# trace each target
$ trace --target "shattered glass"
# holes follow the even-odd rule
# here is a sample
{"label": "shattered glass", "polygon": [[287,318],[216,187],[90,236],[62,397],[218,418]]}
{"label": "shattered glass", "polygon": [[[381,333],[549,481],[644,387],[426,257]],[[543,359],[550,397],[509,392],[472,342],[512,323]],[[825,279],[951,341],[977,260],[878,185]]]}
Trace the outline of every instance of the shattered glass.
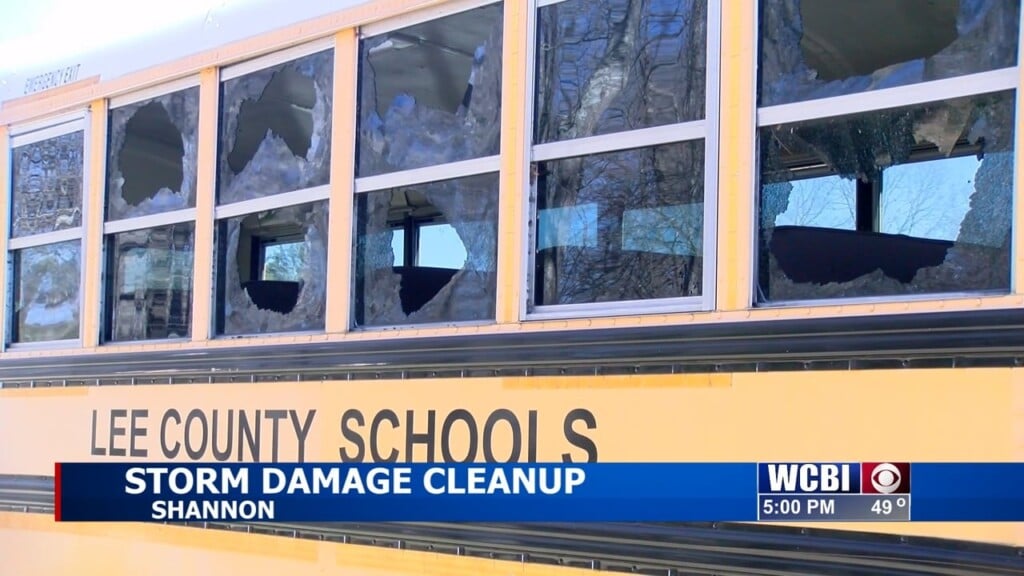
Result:
{"label": "shattered glass", "polygon": [[81,241],[75,240],[12,251],[14,276],[13,280],[14,304],[11,341],[18,343],[79,339],[81,267]]}
{"label": "shattered glass", "polygon": [[499,179],[497,174],[486,174],[361,194],[356,198],[355,291],[354,315],[357,326],[389,326],[428,323],[494,320],[496,306],[496,275]]}
{"label": "shattered glass", "polygon": [[194,223],[181,223],[162,227],[125,232],[108,236],[109,282],[107,287],[106,336],[107,341],[129,341],[166,338],[184,338],[190,336],[191,301],[193,281]]}
{"label": "shattered glass", "polygon": [[236,335],[323,329],[326,300],[328,201],[286,207],[218,221],[218,264],[217,329],[219,334]]}
{"label": "shattered glass", "polygon": [[535,143],[544,143],[703,119],[705,111],[707,0],[571,0],[538,8],[537,83],[535,110]]}
{"label": "shattered glass", "polygon": [[[774,126],[760,130],[761,168],[759,277],[760,301],[769,301],[1009,290],[1013,203],[1015,98],[1013,90],[881,111]],[[858,201],[878,204],[871,218],[858,219]]]}
{"label": "shattered glass", "polygon": [[759,101],[762,106],[790,103],[943,79],[1015,66],[1017,61],[1020,2],[1016,0],[890,0],[763,0],[761,4],[760,73]]}
{"label": "shattered glass", "polygon": [[333,50],[328,50],[222,82],[218,200],[222,204],[237,202],[323,185],[329,183],[333,92]]}
{"label": "shattered glass", "polygon": [[358,154],[357,176],[362,177],[494,155],[499,153],[500,142],[503,3],[495,3],[366,39],[361,42]]}
{"label": "shattered glass", "polygon": [[84,131],[79,131],[13,148],[11,155],[12,173],[11,237],[22,237],[78,227],[82,226],[82,208]]}
{"label": "shattered glass", "polygon": [[535,237],[534,304],[541,305],[588,303],[696,296],[701,295],[703,262],[704,141],[698,140],[538,163],[536,177],[537,227]]}
{"label": "shattered glass", "polygon": [[197,142],[199,91],[198,86],[110,110],[109,116],[109,138],[107,162],[107,220],[111,221],[160,213],[194,207],[197,172]]}

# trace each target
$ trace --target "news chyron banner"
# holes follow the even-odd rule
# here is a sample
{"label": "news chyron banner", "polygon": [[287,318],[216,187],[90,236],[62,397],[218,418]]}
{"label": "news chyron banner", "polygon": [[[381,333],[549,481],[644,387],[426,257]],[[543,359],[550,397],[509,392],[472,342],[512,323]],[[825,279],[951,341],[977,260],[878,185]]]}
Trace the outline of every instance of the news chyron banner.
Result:
{"label": "news chyron banner", "polygon": [[337,464],[275,465],[213,465],[57,464],[55,468],[55,519],[59,521],[161,521],[356,522],[398,521],[441,522],[672,522],[709,521],[1024,521],[1024,464],[914,464],[903,462],[868,463],[648,464],[341,465]]}

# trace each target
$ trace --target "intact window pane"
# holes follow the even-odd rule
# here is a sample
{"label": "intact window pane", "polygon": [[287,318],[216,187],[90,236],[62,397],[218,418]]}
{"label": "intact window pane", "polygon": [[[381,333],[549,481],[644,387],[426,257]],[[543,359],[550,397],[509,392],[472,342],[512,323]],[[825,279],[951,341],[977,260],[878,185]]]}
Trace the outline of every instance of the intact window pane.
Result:
{"label": "intact window pane", "polygon": [[328,50],[222,82],[222,99],[218,191],[218,202],[223,203],[237,202],[327,184],[329,180],[333,90],[333,50]]}
{"label": "intact window pane", "polygon": [[[355,321],[358,326],[378,326],[482,320],[494,319],[496,280],[498,192],[498,174],[487,174],[358,195],[356,202],[357,229],[355,283]],[[395,248],[395,228],[401,229],[404,245],[400,251]],[[405,248],[412,239],[417,259],[411,262]]]}
{"label": "intact window pane", "polygon": [[760,105],[767,106],[881,89],[1016,66],[1020,2],[1016,0],[904,0],[865,1],[861,0],[762,0],[760,51]]}
{"label": "intact window pane", "polygon": [[703,258],[704,142],[700,140],[540,163],[537,185],[538,209],[535,264],[534,301],[536,305],[574,304],[696,296],[701,295]]}
{"label": "intact window pane", "polygon": [[503,3],[495,3],[369,38],[361,42],[360,69],[360,100],[357,175],[362,177],[498,154],[500,141]]}
{"label": "intact window pane", "polygon": [[535,143],[543,143],[701,119],[705,114],[707,1],[703,0],[570,0],[538,9],[536,72]]}
{"label": "intact window pane", "polygon": [[193,278],[194,223],[182,223],[162,227],[115,234],[108,237],[108,270],[106,338],[111,341],[128,341],[167,338],[182,338],[190,336],[190,326]]}
{"label": "intact window pane", "polygon": [[77,131],[72,133],[13,148],[11,158],[13,176],[12,180],[11,237],[22,237],[81,226],[84,131]]}
{"label": "intact window pane", "polygon": [[111,110],[107,164],[108,173],[107,192],[107,220],[117,220],[194,207],[197,163],[197,137],[199,88],[195,87]]}
{"label": "intact window pane", "polygon": [[79,240],[17,250],[11,253],[13,261],[14,312],[12,325],[12,342],[30,342],[79,339],[81,264],[81,244]]}
{"label": "intact window pane", "polygon": [[217,327],[220,334],[233,335],[323,329],[326,300],[326,287],[328,202],[322,201],[227,219],[218,222],[218,268]]}
{"label": "intact window pane", "polygon": [[761,172],[759,278],[761,301],[769,301],[981,291],[1009,290],[1014,159],[1014,93],[1010,91],[923,105],[770,127],[761,130]]}

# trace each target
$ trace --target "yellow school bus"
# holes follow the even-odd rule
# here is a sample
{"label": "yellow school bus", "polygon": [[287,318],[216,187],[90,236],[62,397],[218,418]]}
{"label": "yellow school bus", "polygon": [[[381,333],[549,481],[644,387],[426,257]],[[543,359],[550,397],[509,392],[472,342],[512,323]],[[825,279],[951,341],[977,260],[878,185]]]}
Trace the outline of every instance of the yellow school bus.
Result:
{"label": "yellow school bus", "polygon": [[204,15],[167,33],[0,78],[0,191],[6,227],[0,238],[0,310],[0,557],[10,574],[581,574],[595,571],[656,574],[1020,574],[1024,569],[1024,523],[678,524],[66,524],[53,522],[53,464],[62,461],[496,462],[1021,461],[1024,453],[1024,209],[1018,199],[1021,5],[1011,1],[837,0],[319,0],[302,3],[266,2]]}

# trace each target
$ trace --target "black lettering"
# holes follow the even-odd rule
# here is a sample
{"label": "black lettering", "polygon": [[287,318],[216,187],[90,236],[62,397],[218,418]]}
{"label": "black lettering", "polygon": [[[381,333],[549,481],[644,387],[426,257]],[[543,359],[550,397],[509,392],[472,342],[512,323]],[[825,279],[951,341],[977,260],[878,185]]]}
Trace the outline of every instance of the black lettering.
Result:
{"label": "black lettering", "polygon": [[102,447],[97,446],[96,438],[97,426],[97,410],[92,410],[91,441],[91,448],[90,453],[94,456],[102,456],[106,454],[106,449]]}
{"label": "black lettering", "polygon": [[148,409],[142,409],[140,410],[132,410],[130,420],[130,442],[129,453],[131,457],[140,458],[144,458],[148,456],[148,449],[144,448],[136,448],[136,439],[148,436],[148,429],[138,424],[139,419],[148,419]]}
{"label": "black lettering", "polygon": [[423,433],[414,433],[415,410],[407,410],[406,415],[406,441],[405,450],[406,462],[412,462],[414,458],[413,449],[415,444],[425,444],[427,453],[426,463],[434,463],[435,429],[435,425],[436,415],[434,410],[427,410],[427,432]]}
{"label": "black lettering", "polygon": [[211,441],[214,458],[218,461],[227,461],[230,457],[233,444],[233,432],[234,410],[227,410],[227,424],[225,428],[227,432],[226,445],[226,449],[220,450],[218,446],[218,440],[219,410],[213,409],[211,417]]}
{"label": "black lettering", "polygon": [[[574,409],[567,414],[564,421],[563,429],[565,437],[571,445],[583,449],[587,454],[587,463],[592,463],[597,462],[598,455],[596,444],[590,438],[575,431],[573,426],[576,421],[583,421],[586,425],[588,429],[596,429],[597,425],[595,416],[589,410],[583,409]],[[565,463],[573,463],[570,453],[563,453],[562,460]]]}
{"label": "black lettering", "polygon": [[244,447],[247,445],[250,451],[252,462],[260,462],[260,442],[261,420],[261,410],[256,410],[254,419],[251,426],[245,410],[241,410],[239,414],[239,443],[238,462],[244,462]]}
{"label": "black lettering", "polygon": [[117,426],[116,420],[127,417],[127,410],[123,409],[115,409],[110,411],[109,446],[109,454],[112,456],[125,456],[127,451],[123,448],[115,448],[115,438],[119,436],[125,436],[126,430],[125,428]]}
{"label": "black lettering", "polygon": [[[443,462],[465,463],[474,461],[476,457],[477,445],[478,443],[476,422],[471,413],[464,409],[456,409],[449,414],[443,422],[441,434],[441,450]],[[451,453],[451,430],[455,423],[460,420],[465,422],[469,433],[469,446],[467,454],[465,458],[461,460],[455,459]]]}
{"label": "black lettering", "polygon": [[377,413],[372,420],[370,428],[370,452],[373,463],[392,462],[397,462],[399,455],[397,449],[393,448],[387,457],[382,457],[379,451],[379,428],[383,421],[387,421],[391,424],[392,428],[398,428],[400,422],[395,412],[389,409],[385,409]]}
{"label": "black lettering", "polygon": [[528,429],[527,436],[528,456],[527,458],[528,462],[533,463],[537,462],[537,451],[538,435],[537,431],[538,425],[538,414],[537,410],[530,410],[528,413]]}
{"label": "black lettering", "polygon": [[287,417],[289,413],[285,410],[267,410],[265,413],[266,418],[272,420],[272,462],[278,462],[279,441],[279,421]]}
{"label": "black lettering", "polygon": [[179,412],[173,408],[165,412],[162,418],[160,431],[161,437],[161,450],[164,457],[168,459],[174,459],[180,451],[181,445],[179,441],[175,441],[173,449],[169,449],[167,443],[167,422],[172,419],[179,425],[182,421]]}
{"label": "black lettering", "polygon": [[493,434],[494,428],[498,423],[503,421],[508,423],[510,427],[512,435],[512,446],[510,455],[508,459],[503,462],[508,463],[518,462],[520,457],[522,441],[522,433],[519,420],[512,411],[505,409],[500,409],[493,412],[488,418],[485,423],[483,433],[483,450],[486,463],[494,463],[499,462],[495,457],[493,453]]}
{"label": "black lettering", "polygon": [[[190,411],[185,420],[184,431],[184,437],[186,453],[191,460],[199,460],[205,452],[207,446],[209,429],[207,420],[205,414],[199,409],[194,409]],[[201,441],[198,448],[194,450],[191,429],[193,423],[198,421],[201,425]]]}
{"label": "black lettering", "polygon": [[300,424],[297,414],[297,411],[293,410],[290,411],[291,420],[295,431],[298,445],[298,463],[304,463],[305,443],[316,413],[315,409],[307,412],[304,423]]}
{"label": "black lettering", "polygon": [[349,426],[348,422],[353,419],[359,427],[364,426],[365,422],[362,414],[359,410],[349,409],[343,413],[340,424],[342,435],[356,446],[357,451],[354,456],[350,456],[345,447],[339,447],[339,455],[342,462],[349,463],[358,463],[363,462],[365,447],[362,437]]}

